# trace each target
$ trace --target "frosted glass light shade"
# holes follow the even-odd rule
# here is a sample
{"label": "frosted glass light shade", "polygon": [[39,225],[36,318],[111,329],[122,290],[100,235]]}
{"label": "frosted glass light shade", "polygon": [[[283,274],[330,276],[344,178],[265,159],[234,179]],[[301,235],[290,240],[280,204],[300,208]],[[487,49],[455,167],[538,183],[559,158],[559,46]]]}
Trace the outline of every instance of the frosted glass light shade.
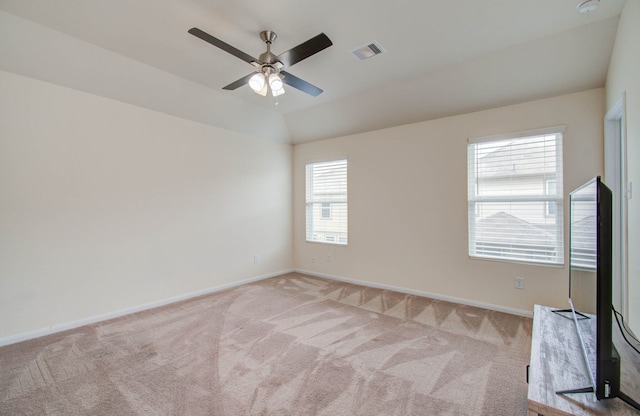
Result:
{"label": "frosted glass light shade", "polygon": [[261,73],[257,73],[251,77],[249,81],[249,85],[255,92],[259,92],[265,88],[265,82],[266,84],[265,76]]}
{"label": "frosted glass light shade", "polygon": [[273,89],[271,90],[274,97],[276,97],[285,93],[285,92],[284,88],[282,88],[277,90]]}
{"label": "frosted glass light shade", "polygon": [[268,87],[266,83],[265,83],[263,87],[260,91],[253,91],[259,95],[264,96],[266,96],[268,91]]}
{"label": "frosted glass light shade", "polygon": [[278,74],[271,74],[269,77],[269,84],[272,90],[281,90],[283,87],[283,83],[281,79]]}

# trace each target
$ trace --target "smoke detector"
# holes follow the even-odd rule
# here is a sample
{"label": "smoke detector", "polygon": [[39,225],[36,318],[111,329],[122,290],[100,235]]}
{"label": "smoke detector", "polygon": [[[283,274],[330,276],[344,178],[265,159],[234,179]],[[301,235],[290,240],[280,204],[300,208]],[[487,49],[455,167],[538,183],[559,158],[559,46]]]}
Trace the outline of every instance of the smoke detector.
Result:
{"label": "smoke detector", "polygon": [[600,0],[582,0],[576,6],[577,10],[581,13],[588,13],[594,10],[598,7]]}

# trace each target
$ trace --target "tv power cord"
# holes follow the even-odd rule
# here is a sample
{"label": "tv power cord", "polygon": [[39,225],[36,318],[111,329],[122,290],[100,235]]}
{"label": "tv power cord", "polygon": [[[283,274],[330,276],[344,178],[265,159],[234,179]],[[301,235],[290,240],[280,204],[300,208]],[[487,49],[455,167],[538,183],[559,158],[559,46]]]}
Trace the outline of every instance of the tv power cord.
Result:
{"label": "tv power cord", "polygon": [[624,323],[624,316],[615,309],[612,304],[612,309],[614,313],[615,318],[622,335],[624,339],[629,345],[636,353],[640,354],[640,350],[635,346],[629,340],[625,334],[626,333],[635,341],[640,344],[640,342],[631,332]]}

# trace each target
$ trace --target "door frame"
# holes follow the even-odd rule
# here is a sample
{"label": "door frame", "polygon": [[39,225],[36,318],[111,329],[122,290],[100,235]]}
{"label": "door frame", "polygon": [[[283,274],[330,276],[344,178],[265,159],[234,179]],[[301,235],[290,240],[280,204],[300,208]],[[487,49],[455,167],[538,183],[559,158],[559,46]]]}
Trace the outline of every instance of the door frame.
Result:
{"label": "door frame", "polygon": [[626,97],[624,93],[607,112],[604,119],[604,180],[613,192],[613,273],[613,302],[615,306],[623,315],[628,316],[628,270],[627,231],[627,200],[629,196],[627,179],[626,138]]}

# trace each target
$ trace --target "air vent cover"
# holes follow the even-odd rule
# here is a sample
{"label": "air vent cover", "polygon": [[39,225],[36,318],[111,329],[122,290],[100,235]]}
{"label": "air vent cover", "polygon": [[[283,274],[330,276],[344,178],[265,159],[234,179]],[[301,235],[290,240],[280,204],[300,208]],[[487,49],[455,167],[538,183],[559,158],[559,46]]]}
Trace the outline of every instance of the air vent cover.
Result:
{"label": "air vent cover", "polygon": [[357,60],[362,61],[383,53],[386,53],[386,51],[380,44],[374,41],[367,44],[352,50],[350,52]]}

